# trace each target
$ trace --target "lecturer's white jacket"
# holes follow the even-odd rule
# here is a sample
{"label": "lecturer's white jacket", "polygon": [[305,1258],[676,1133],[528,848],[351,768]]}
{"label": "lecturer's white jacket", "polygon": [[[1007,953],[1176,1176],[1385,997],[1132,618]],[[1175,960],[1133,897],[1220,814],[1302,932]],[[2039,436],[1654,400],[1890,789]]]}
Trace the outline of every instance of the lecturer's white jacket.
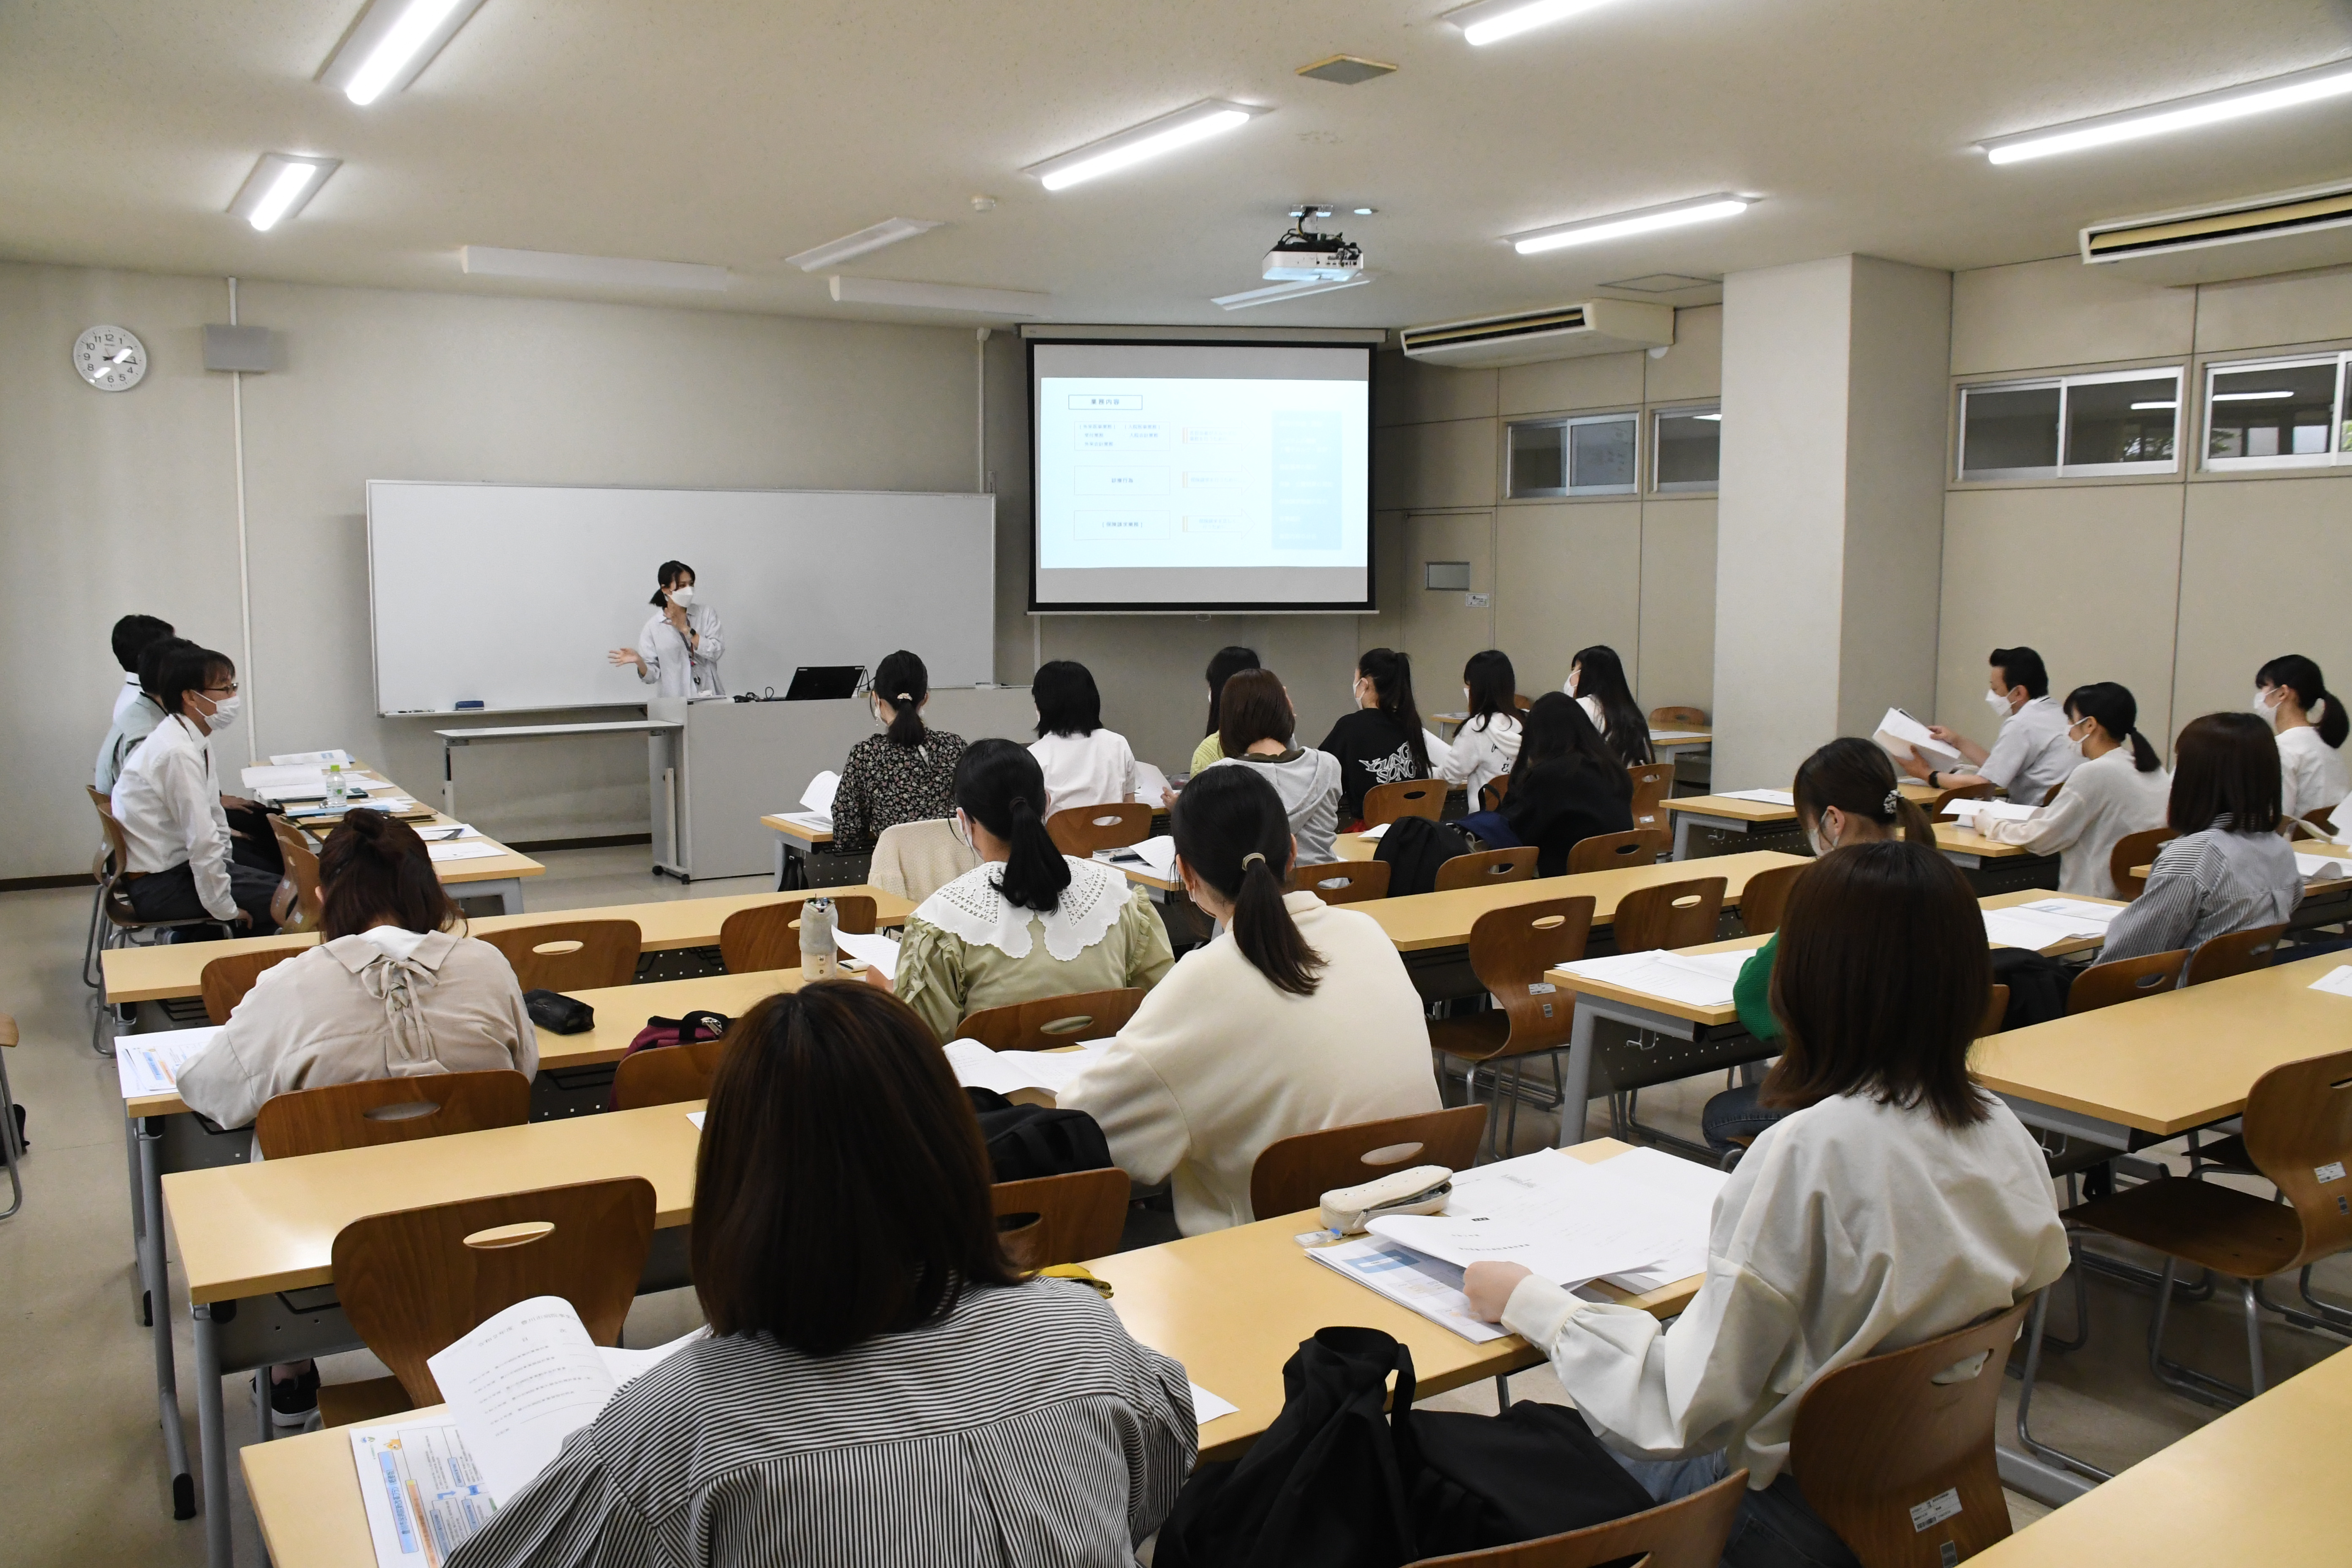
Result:
{"label": "lecturer's white jacket", "polygon": [[725,648],[719,617],[711,607],[698,604],[688,608],[688,625],[698,636],[699,646],[690,651],[685,639],[658,608],[651,615],[641,632],[637,649],[646,665],[641,682],[657,687],[656,696],[667,698],[727,695],[717,667]]}

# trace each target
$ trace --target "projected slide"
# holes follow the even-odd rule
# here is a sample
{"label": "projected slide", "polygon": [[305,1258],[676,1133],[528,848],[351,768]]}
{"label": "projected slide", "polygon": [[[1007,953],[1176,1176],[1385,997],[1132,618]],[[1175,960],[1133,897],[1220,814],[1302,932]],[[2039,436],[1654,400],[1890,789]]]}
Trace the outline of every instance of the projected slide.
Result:
{"label": "projected slide", "polygon": [[1259,345],[1037,345],[1034,388],[1038,482],[1034,590],[1038,607],[1345,607],[1368,600],[1368,353],[1360,349],[1301,349]]}

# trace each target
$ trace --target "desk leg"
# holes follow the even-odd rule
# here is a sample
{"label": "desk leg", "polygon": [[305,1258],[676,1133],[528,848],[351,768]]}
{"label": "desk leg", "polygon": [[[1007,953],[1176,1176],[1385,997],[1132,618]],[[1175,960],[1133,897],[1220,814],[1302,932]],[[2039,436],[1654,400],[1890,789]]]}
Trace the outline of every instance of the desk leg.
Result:
{"label": "desk leg", "polygon": [[141,1237],[141,1268],[151,1321],[154,1366],[163,1440],[173,1476],[173,1517],[182,1520],[195,1517],[195,1500],[184,1427],[177,1398],[175,1359],[168,1306],[168,1268],[161,1206],[162,1119],[142,1117],[136,1124],[141,1181],[141,1211],[146,1217]]}
{"label": "desk leg", "polygon": [[776,837],[774,847],[775,890],[781,892],[785,889],[786,858],[782,837],[780,833]]}
{"label": "desk leg", "polygon": [[1675,813],[1675,824],[1672,854],[1672,859],[1677,863],[1690,859],[1690,846],[1692,816],[1688,812]]}
{"label": "desk leg", "polygon": [[1594,1047],[1593,1037],[1596,1015],[1592,1009],[1579,1004],[1575,1011],[1567,1061],[1562,1079],[1559,1131],[1555,1146],[1565,1148],[1583,1141]]}
{"label": "desk leg", "polygon": [[125,1116],[125,1125],[129,1197],[135,1259],[142,1295],[139,1320],[142,1328],[152,1326],[155,1285],[147,1270],[145,1189],[142,1176],[140,1146],[141,1120]]}
{"label": "desk leg", "polygon": [[234,1568],[227,1455],[218,1334],[211,1304],[192,1303],[196,1366],[196,1392],[207,1568]]}
{"label": "desk leg", "polygon": [[514,915],[525,912],[521,878],[509,878],[499,879],[446,885],[446,889],[454,900],[496,899],[499,902],[501,914]]}
{"label": "desk leg", "polygon": [[454,785],[454,743],[445,738],[443,746],[444,753],[444,815],[454,820],[462,820],[457,818]]}

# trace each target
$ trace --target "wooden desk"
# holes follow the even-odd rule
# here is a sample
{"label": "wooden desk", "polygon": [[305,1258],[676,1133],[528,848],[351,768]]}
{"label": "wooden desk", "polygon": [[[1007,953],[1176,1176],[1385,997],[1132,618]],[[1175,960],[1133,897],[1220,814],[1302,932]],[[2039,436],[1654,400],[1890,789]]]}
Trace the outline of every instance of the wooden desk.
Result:
{"label": "wooden desk", "polygon": [[1683,726],[1669,730],[1651,729],[1648,736],[1652,751],[1660,762],[1675,762],[1682,752],[1711,750],[1712,733],[1710,726]]}
{"label": "wooden desk", "polygon": [[[544,875],[544,866],[486,837],[460,842],[489,844],[499,850],[499,855],[435,862],[436,877],[457,898],[498,898],[506,914],[514,915],[523,912],[522,879]],[[369,784],[392,788],[423,803],[423,797],[362,763],[351,770],[358,779]],[[421,832],[457,825],[455,818],[426,807],[429,819],[412,823]],[[298,817],[289,816],[313,835],[331,830],[336,819],[323,816]]]}
{"label": "wooden desk", "polygon": [[837,852],[834,833],[789,821],[782,813],[762,815],[759,821],[774,834],[773,853],[777,890],[862,884],[869,874],[873,851]]}
{"label": "wooden desk", "polygon": [[1677,861],[1725,853],[1725,836],[1740,836],[1747,839],[1799,848],[1801,843],[1795,807],[1716,795],[1668,798],[1663,804],[1675,821],[1673,858]]}
{"label": "wooden desk", "polygon": [[1493,910],[1553,899],[1590,895],[1595,899],[1594,927],[1609,925],[1620,899],[1638,889],[1718,875],[1727,878],[1726,909],[1735,907],[1750,876],[1782,866],[1804,864],[1804,858],[1765,851],[1717,858],[1701,868],[1670,862],[1484,887],[1369,900],[1347,906],[1376,920],[1403,952],[1465,946],[1478,916]]}

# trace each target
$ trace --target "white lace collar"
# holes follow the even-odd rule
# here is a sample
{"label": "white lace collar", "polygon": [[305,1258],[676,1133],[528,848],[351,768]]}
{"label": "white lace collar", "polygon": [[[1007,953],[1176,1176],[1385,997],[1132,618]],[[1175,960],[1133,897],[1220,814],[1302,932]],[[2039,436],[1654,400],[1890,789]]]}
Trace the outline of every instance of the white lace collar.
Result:
{"label": "white lace collar", "polygon": [[1027,957],[1033,948],[1032,926],[1043,923],[1047,952],[1066,963],[1102,940],[1119,917],[1131,893],[1123,874],[1093,860],[1065,857],[1073,877],[1054,911],[1044,915],[1008,903],[995,884],[1002,867],[992,862],[964,873],[934,892],[914,912],[914,917],[970,943],[992,947],[1017,960]]}

